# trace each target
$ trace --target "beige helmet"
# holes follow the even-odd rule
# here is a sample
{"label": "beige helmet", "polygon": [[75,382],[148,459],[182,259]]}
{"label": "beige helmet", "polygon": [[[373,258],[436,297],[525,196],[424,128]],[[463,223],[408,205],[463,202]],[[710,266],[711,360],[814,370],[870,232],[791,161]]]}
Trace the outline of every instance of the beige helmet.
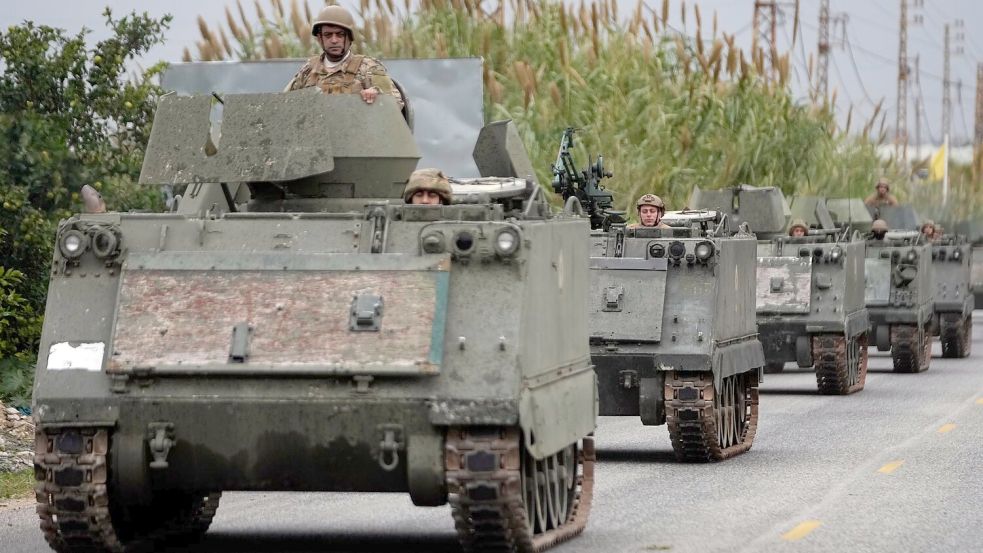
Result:
{"label": "beige helmet", "polygon": [[809,229],[808,226],[803,219],[797,218],[792,221],[789,230],[790,235],[792,231],[797,227],[801,227],[807,234]]}
{"label": "beige helmet", "polygon": [[451,203],[452,192],[449,180],[439,169],[431,168],[426,168],[417,170],[412,173],[404,190],[403,196],[404,202],[410,203],[412,196],[417,192],[423,190],[427,190],[435,192],[440,196],[442,204],[447,205]]}
{"label": "beige helmet", "polygon": [[885,178],[880,178],[875,185],[875,189],[882,185],[885,186],[887,192],[890,192],[891,186],[889,181]]}
{"label": "beige helmet", "polygon": [[873,221],[871,228],[872,231],[883,231],[885,232],[889,230],[889,227],[886,221],[882,219],[877,219]]}
{"label": "beige helmet", "polygon": [[328,24],[346,29],[354,41],[355,27],[354,18],[346,8],[338,5],[328,5],[321,10],[316,18],[311,25],[311,31],[312,35],[317,36],[320,25]]}
{"label": "beige helmet", "polygon": [[665,212],[665,205],[663,201],[660,197],[653,194],[645,194],[638,199],[636,203],[636,209],[640,209],[644,205],[648,205],[656,207],[661,209]]}
{"label": "beige helmet", "polygon": [[925,220],[921,225],[920,227],[919,227],[921,231],[924,231],[925,227],[927,226],[931,228],[934,233],[934,231],[936,227],[936,224],[931,220]]}

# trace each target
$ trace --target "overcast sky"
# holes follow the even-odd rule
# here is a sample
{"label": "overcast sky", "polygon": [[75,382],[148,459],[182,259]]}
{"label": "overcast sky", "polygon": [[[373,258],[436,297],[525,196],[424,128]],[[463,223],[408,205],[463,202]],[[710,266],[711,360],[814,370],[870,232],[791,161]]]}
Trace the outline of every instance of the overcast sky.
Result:
{"label": "overcast sky", "polygon": [[[921,126],[923,143],[939,143],[941,139],[941,111],[943,92],[943,25],[961,19],[964,23],[964,41],[957,40],[957,29],[952,29],[952,141],[957,144],[973,138],[977,64],[983,61],[983,39],[972,31],[983,26],[983,3],[979,0],[923,0],[923,8],[914,8],[915,0],[909,0],[909,58],[920,57],[921,87],[909,90],[908,127],[914,141],[914,99],[921,94],[925,111]],[[830,0],[831,15],[847,13],[846,36],[838,29],[833,32],[834,43],[829,70],[829,86],[839,92],[838,109],[843,115],[851,104],[863,120],[873,112],[873,105],[883,98],[888,114],[888,125],[893,128],[897,103],[897,67],[900,0]],[[199,35],[196,19],[200,14],[213,26],[223,23],[225,5],[235,6],[234,0],[4,0],[0,18],[0,29],[27,20],[75,31],[84,26],[90,29],[94,40],[107,35],[101,14],[107,5],[119,16],[133,10],[146,11],[156,17],[166,14],[175,16],[166,43],[152,52],[145,61],[180,61],[182,50],[188,46],[191,50]],[[713,12],[717,11],[720,30],[737,34],[740,43],[750,44],[754,0],[691,0],[685,3],[691,15],[693,4],[700,4],[706,30]],[[801,34],[793,56],[795,74],[792,78],[794,94],[801,98],[807,97],[806,60],[816,49],[820,0],[801,0]],[[787,49],[791,43],[793,11],[789,0],[777,34],[780,49]],[[679,0],[670,0],[671,12],[670,24],[684,32],[693,32],[693,18],[688,16],[689,27],[682,26]],[[629,13],[635,0],[618,0],[623,13]],[[324,3],[320,0],[297,0],[308,2],[314,12]],[[243,1],[249,15],[255,15],[253,0]],[[661,9],[661,0],[647,0],[653,8]],[[359,4],[351,0],[341,0],[351,8]],[[269,0],[258,0],[268,12]],[[915,24],[916,16],[920,16],[921,24]]]}

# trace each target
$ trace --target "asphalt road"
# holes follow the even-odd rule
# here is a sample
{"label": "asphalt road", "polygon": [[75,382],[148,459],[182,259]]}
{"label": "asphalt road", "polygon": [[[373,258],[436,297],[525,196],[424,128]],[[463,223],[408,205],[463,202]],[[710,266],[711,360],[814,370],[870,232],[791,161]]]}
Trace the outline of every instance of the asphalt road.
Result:
{"label": "asphalt road", "polygon": [[[675,462],[665,427],[642,427],[636,418],[602,418],[597,431],[598,467],[593,511],[585,534],[555,549],[556,553],[669,551],[674,553],[745,552],[983,552],[983,376],[983,312],[977,310],[973,357],[959,360],[941,359],[937,343],[930,371],[912,375],[892,374],[889,357],[872,349],[866,389],[853,397],[817,396],[813,372],[794,370],[768,377],[762,387],[760,425],[753,449],[743,456],[714,465],[685,465]],[[341,494],[236,494],[226,494],[211,530],[200,544],[184,551],[205,552],[458,552],[448,508],[417,508],[403,495]],[[0,509],[0,551],[8,553],[47,552],[31,502],[19,502]]]}

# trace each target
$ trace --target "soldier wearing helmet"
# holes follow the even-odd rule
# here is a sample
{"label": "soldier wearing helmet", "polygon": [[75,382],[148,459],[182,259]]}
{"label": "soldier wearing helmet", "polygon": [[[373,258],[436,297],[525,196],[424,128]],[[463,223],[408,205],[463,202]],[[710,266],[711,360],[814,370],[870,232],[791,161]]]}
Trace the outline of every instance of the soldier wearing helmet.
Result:
{"label": "soldier wearing helmet", "polygon": [[936,231],[936,226],[934,222],[930,220],[926,220],[920,227],[920,231],[926,241],[932,241],[936,239],[935,233]]}
{"label": "soldier wearing helmet", "polygon": [[869,196],[864,201],[866,206],[876,208],[897,206],[899,202],[895,196],[890,193],[890,182],[886,179],[880,178],[875,186],[875,192]]}
{"label": "soldier wearing helmet", "polygon": [[877,219],[872,223],[871,230],[871,235],[874,240],[883,240],[886,234],[889,229],[888,225],[886,221],[882,219]]}
{"label": "soldier wearing helmet", "polygon": [[315,86],[330,94],[360,94],[365,103],[372,104],[379,94],[392,94],[402,106],[402,96],[384,67],[380,62],[370,57],[353,53],[351,49],[355,34],[354,18],[348,10],[339,5],[329,5],[322,9],[311,25],[311,32],[322,49],[322,53],[309,59],[287,85],[284,92]]}
{"label": "soldier wearing helmet", "polygon": [[639,220],[639,224],[633,224],[629,228],[651,227],[658,228],[671,228],[661,221],[665,211],[665,204],[661,198],[653,194],[645,194],[636,201],[636,207]]}
{"label": "soldier wearing helmet", "polygon": [[789,237],[802,237],[808,235],[808,227],[803,219],[797,219],[799,218],[793,220],[789,229]]}
{"label": "soldier wearing helmet", "polygon": [[412,173],[404,190],[403,197],[405,203],[419,205],[450,205],[452,193],[449,180],[439,169],[428,168],[416,170]]}

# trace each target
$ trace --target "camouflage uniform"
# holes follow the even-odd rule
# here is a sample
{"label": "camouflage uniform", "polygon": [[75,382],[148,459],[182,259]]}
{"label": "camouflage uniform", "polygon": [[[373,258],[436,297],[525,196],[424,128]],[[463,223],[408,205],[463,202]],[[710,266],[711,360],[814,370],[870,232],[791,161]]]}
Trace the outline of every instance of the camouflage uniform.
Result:
{"label": "camouflage uniform", "polygon": [[375,87],[383,94],[388,93],[395,97],[399,105],[403,105],[402,97],[383,64],[371,57],[354,54],[349,52],[342,61],[331,68],[325,65],[325,55],[311,57],[285,87],[285,92],[315,86],[329,94],[356,94],[365,89]]}

